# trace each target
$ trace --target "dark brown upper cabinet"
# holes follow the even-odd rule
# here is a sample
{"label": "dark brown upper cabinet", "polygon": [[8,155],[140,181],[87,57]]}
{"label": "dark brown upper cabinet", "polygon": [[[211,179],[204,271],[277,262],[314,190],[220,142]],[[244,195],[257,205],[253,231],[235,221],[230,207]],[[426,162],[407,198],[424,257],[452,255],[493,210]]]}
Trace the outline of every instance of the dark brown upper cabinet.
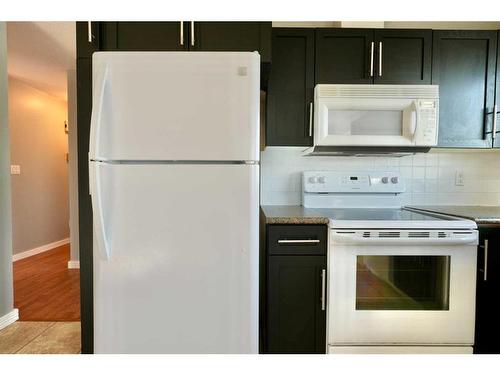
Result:
{"label": "dark brown upper cabinet", "polygon": [[208,22],[177,21],[173,22],[101,22],[101,50],[155,51],[259,51],[262,61],[270,61],[271,41],[271,22]]}
{"label": "dark brown upper cabinet", "polygon": [[373,30],[369,29],[334,29],[327,28],[323,29],[316,29],[315,79],[315,83],[328,84],[368,84],[373,82],[373,71],[371,71],[371,48],[373,41]]}
{"label": "dark brown upper cabinet", "polygon": [[495,95],[495,77],[497,54],[497,31],[451,30],[441,30],[433,32],[433,48],[432,83],[439,85],[440,97],[438,146],[443,147],[478,148],[492,148],[493,114]]}
{"label": "dark brown upper cabinet", "polygon": [[316,29],[316,62],[315,83],[320,84],[430,84],[431,78],[432,30],[370,29]]}
{"label": "dark brown upper cabinet", "polygon": [[187,51],[189,48],[189,37],[188,22],[175,21],[173,22],[105,22],[101,23],[101,49],[109,51],[117,50],[130,51]]}
{"label": "dark brown upper cabinet", "polygon": [[314,83],[314,29],[308,28],[273,28],[272,35],[272,65],[269,80],[267,98],[266,144],[272,146],[307,146],[312,145],[312,114]]}
{"label": "dark brown upper cabinet", "polygon": [[374,50],[377,52],[374,60],[374,83],[379,84],[431,84],[431,76],[432,30],[375,29],[374,34]]}
{"label": "dark brown upper cabinet", "polygon": [[190,39],[189,44],[191,50],[200,51],[246,51],[250,52],[255,51],[259,52],[262,62],[267,62],[271,60],[271,22],[190,22]]}

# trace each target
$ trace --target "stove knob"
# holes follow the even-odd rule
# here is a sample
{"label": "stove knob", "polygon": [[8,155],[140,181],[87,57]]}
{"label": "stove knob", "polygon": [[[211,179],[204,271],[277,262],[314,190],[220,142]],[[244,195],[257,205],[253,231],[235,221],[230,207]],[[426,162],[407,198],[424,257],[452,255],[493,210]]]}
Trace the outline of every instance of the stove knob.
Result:
{"label": "stove knob", "polygon": [[313,184],[317,182],[317,181],[316,177],[309,177],[308,181]]}
{"label": "stove knob", "polygon": [[391,177],[391,181],[393,184],[397,184],[399,182],[398,177]]}
{"label": "stove knob", "polygon": [[318,183],[324,184],[325,182],[325,178],[324,176],[320,176],[319,178],[318,176]]}
{"label": "stove knob", "polygon": [[381,181],[383,184],[387,184],[389,180],[389,178],[387,177],[382,177]]}

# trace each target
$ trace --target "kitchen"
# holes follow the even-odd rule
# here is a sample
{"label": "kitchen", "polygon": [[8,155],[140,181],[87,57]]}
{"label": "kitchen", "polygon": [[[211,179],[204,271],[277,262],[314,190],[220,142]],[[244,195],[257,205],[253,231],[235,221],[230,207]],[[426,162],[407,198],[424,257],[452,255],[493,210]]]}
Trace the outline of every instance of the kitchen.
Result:
{"label": "kitchen", "polygon": [[[82,353],[310,353],[499,354],[492,296],[498,285],[497,226],[500,221],[500,175],[493,166],[498,160],[497,119],[500,94],[500,23],[378,22],[359,24],[344,22],[217,22],[199,21],[139,22],[77,21],[77,50]],[[164,131],[168,122],[197,127],[175,126],[173,133]],[[168,258],[160,249],[165,246],[174,249]],[[219,249],[215,257],[199,249]],[[195,234],[184,224],[189,221],[198,229]],[[150,287],[164,284],[161,295]],[[183,284],[180,294],[168,287]],[[193,311],[203,305],[202,318]],[[214,128],[198,126],[213,122]]]}

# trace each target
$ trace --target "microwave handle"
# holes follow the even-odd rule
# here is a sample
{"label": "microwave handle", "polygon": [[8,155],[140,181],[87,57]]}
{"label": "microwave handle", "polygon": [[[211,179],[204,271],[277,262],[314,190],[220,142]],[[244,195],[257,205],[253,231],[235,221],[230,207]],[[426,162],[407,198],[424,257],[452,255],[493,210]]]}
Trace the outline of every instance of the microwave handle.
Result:
{"label": "microwave handle", "polygon": [[417,102],[415,100],[412,105],[411,114],[411,124],[410,122],[411,130],[411,134],[413,139],[415,139],[415,138],[417,131],[419,120],[419,118],[417,106]]}

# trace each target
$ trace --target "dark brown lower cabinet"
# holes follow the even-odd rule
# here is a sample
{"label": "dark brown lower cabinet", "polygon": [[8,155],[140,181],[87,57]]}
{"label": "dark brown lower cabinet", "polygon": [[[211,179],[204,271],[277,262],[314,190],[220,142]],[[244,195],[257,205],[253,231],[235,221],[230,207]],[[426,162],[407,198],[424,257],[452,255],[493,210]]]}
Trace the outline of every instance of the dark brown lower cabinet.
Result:
{"label": "dark brown lower cabinet", "polygon": [[[266,310],[266,339],[265,352],[272,354],[282,353],[305,354],[324,354],[326,350],[326,271],[327,267],[326,246],[327,226],[310,225],[310,235],[307,234],[307,225],[280,226],[269,226],[268,233],[268,247],[267,267]],[[279,244],[280,240],[288,239],[299,240],[313,240],[318,241],[318,245],[302,244]],[[276,236],[276,231],[284,233]],[[295,226],[297,235],[293,235]],[[273,240],[276,244],[269,244]],[[306,255],[309,253],[317,255]]]}
{"label": "dark brown lower cabinet", "polygon": [[476,295],[476,318],[475,335],[474,354],[500,354],[500,327],[498,323],[498,310],[500,306],[499,296],[500,294],[500,227],[489,227],[479,227],[480,241],[478,251]]}

